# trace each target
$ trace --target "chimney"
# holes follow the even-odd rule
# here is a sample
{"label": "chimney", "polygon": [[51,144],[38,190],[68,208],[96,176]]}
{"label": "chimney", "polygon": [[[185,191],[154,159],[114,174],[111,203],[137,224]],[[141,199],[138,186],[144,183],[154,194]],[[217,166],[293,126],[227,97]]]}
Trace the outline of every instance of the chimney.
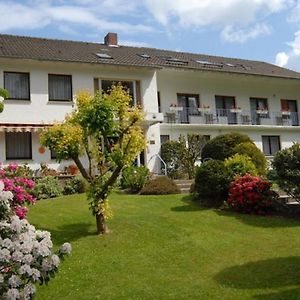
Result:
{"label": "chimney", "polygon": [[110,32],[105,36],[104,41],[105,45],[111,46],[113,47],[117,47],[118,45],[118,40],[117,33],[112,33]]}

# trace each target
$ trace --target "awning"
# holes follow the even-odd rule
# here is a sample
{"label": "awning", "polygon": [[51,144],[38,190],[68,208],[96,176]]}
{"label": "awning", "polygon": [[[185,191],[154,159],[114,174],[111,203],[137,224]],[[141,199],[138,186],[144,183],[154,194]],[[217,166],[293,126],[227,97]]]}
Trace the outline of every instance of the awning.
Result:
{"label": "awning", "polygon": [[4,123],[0,123],[0,132],[37,132],[42,129],[48,126],[50,126],[50,124],[18,124]]}

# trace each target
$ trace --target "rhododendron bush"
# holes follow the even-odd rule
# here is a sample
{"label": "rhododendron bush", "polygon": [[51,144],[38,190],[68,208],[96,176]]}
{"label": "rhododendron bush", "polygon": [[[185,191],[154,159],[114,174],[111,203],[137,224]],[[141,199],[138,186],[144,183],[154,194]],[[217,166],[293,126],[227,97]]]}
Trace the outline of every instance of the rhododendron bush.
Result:
{"label": "rhododendron bush", "polygon": [[35,203],[36,199],[33,195],[33,189],[36,183],[31,179],[24,177],[24,172],[25,168],[16,164],[11,164],[6,167],[0,169],[0,179],[4,185],[4,191],[8,191],[12,192],[13,197],[11,201],[10,206],[13,212],[21,219],[25,218],[28,210],[27,206]]}
{"label": "rhododendron bush", "polygon": [[271,210],[272,206],[272,200],[275,193],[270,190],[271,186],[271,183],[262,179],[262,178],[249,175],[245,175],[236,179],[230,186],[229,191],[229,197],[227,201],[230,207],[237,211],[247,213],[251,213],[263,215],[267,214]]}
{"label": "rhododendron bush", "polygon": [[20,177],[6,178],[6,171],[1,168],[1,174],[4,178],[0,182],[0,299],[6,299],[10,300],[21,299],[32,299],[35,293],[35,283],[43,284],[48,282],[55,274],[58,270],[60,259],[71,251],[71,245],[68,243],[63,244],[56,253],[52,253],[52,244],[50,232],[37,230],[24,217],[27,210],[23,210],[22,204],[33,203],[34,199],[29,192],[35,184],[30,180]]}

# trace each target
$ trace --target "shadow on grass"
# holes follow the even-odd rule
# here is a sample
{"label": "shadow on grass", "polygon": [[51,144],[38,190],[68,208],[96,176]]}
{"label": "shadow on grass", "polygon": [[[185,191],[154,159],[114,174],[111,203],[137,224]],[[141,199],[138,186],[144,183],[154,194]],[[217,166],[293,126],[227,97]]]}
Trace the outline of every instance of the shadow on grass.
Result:
{"label": "shadow on grass", "polygon": [[171,210],[177,212],[187,212],[200,211],[207,210],[207,208],[201,206],[198,201],[193,201],[192,195],[184,195],[181,200],[181,201],[186,204],[181,206],[172,207]]}
{"label": "shadow on grass", "polygon": [[55,229],[51,228],[47,228],[43,227],[38,229],[42,230],[46,230],[50,232],[51,234],[52,240],[55,245],[60,245],[65,242],[72,242],[77,240],[83,237],[89,236],[96,235],[95,226],[93,228],[92,224],[88,223],[77,223],[75,224],[67,224],[60,226]]}
{"label": "shadow on grass", "polygon": [[234,212],[228,209],[223,209],[225,210],[216,210],[216,213],[220,215],[220,216],[224,216],[229,218],[233,218],[243,222],[244,223],[248,225],[259,227],[269,228],[284,227],[293,227],[300,226],[300,220],[296,219],[294,219],[282,216],[274,215],[263,216],[244,214],[236,212]]}
{"label": "shadow on grass", "polygon": [[[218,273],[214,278],[219,284],[238,289],[260,289],[269,288],[294,287],[298,284],[300,289],[300,257],[296,256],[292,256],[290,257],[285,257],[275,258],[253,262],[227,268]],[[265,298],[256,298],[259,299],[267,299]],[[299,298],[300,300],[300,294],[298,294]]]}
{"label": "shadow on grass", "polygon": [[279,292],[270,293],[266,294],[261,294],[253,296],[253,299],[262,300],[285,300],[283,299],[290,300],[299,300],[300,298],[300,288],[294,288],[296,289],[291,289]]}

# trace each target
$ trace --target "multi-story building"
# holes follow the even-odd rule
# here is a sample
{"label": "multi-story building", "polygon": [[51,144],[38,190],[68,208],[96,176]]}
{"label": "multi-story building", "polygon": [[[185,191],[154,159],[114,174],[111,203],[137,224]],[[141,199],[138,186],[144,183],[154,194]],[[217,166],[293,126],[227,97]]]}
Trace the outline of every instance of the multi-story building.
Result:
{"label": "multi-story building", "polygon": [[130,89],[134,105],[142,105],[146,115],[143,125],[149,144],[139,160],[157,173],[160,168],[159,153],[161,143],[168,139],[177,139],[180,134],[194,133],[212,137],[221,133],[236,132],[248,134],[268,157],[280,149],[289,146],[300,139],[300,116],[298,110],[300,98],[300,74],[296,72],[263,62],[178,52],[148,48],[131,47],[118,45],[117,34],[109,33],[102,44],[5,35],[0,35],[0,87],[7,88],[11,97],[5,101],[5,110],[0,116],[0,161],[6,164],[13,161],[26,162],[35,169],[43,162],[59,169],[70,162],[57,163],[50,151],[40,146],[38,129],[62,120],[73,109],[73,97],[78,91],[86,90],[92,93],[100,89],[106,90],[114,82],[121,82]]}

